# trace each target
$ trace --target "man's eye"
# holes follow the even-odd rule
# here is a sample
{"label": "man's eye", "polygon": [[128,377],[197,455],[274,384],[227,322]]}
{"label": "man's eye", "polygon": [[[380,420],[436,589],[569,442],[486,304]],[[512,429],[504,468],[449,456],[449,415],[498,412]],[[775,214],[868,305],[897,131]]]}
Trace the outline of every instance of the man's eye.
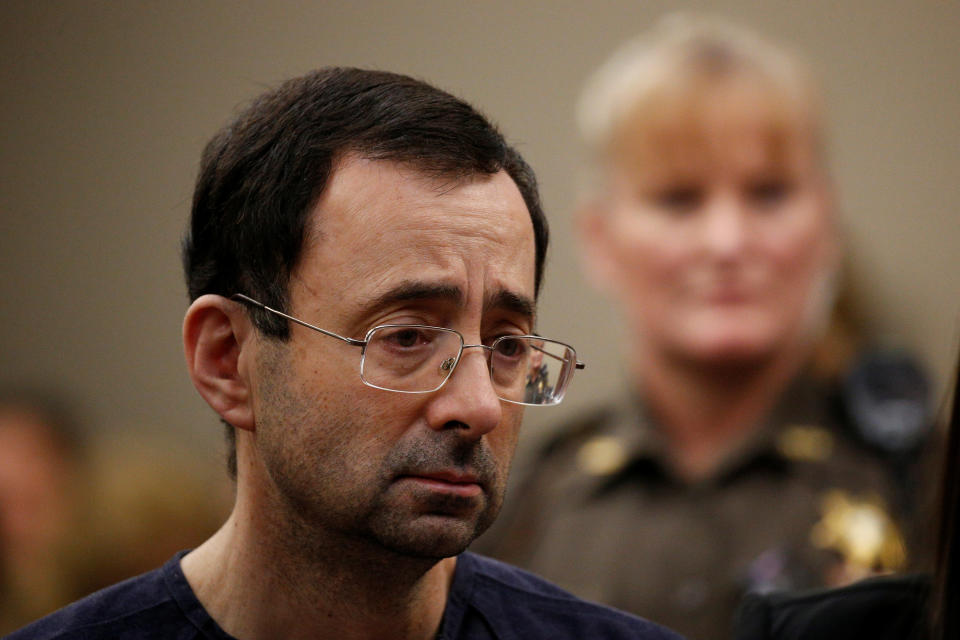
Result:
{"label": "man's eye", "polygon": [[412,346],[418,343],[419,335],[416,330],[409,329],[397,333],[395,337],[395,341],[402,346]]}
{"label": "man's eye", "polygon": [[512,358],[522,357],[527,350],[526,340],[506,338],[497,342],[495,347],[497,355]]}
{"label": "man's eye", "polygon": [[497,346],[497,351],[500,355],[509,356],[514,356],[519,351],[519,347],[515,340],[508,340],[510,339],[499,342]]}
{"label": "man's eye", "polygon": [[405,348],[411,348],[429,342],[430,337],[422,330],[410,327],[408,328],[395,328],[382,330],[378,338],[383,341],[394,347]]}

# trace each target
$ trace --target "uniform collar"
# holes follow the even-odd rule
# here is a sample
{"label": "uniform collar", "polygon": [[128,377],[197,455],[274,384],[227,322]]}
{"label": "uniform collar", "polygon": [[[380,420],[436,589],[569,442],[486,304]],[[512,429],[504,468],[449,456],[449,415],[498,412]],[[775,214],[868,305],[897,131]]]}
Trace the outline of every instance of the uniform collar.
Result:
{"label": "uniform collar", "polygon": [[812,462],[830,457],[833,427],[828,390],[811,376],[804,373],[793,380],[761,426],[737,443],[721,460],[712,473],[692,484],[675,473],[661,427],[653,420],[643,403],[641,395],[635,392],[624,392],[606,414],[602,424],[581,443],[576,456],[580,489],[586,494],[607,491],[632,477],[693,488],[714,486],[728,482],[757,465],[785,468],[797,463]]}

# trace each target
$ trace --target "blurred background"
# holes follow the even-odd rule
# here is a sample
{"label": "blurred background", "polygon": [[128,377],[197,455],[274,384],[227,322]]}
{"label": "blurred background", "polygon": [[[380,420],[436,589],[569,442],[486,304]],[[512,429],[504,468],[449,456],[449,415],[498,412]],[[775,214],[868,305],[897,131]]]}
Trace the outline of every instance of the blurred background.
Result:
{"label": "blurred background", "polygon": [[581,275],[571,226],[580,163],[572,109],[585,77],[621,42],[647,27],[665,12],[688,8],[723,15],[797,48],[813,64],[826,90],[831,162],[838,185],[854,289],[871,334],[913,351],[928,366],[939,400],[958,341],[960,201],[960,3],[933,1],[689,2],[565,1],[457,3],[433,0],[382,2],[42,2],[6,0],[0,6],[0,193],[0,385],[28,383],[61,390],[71,398],[83,430],[95,440],[112,444],[160,437],[183,449],[177,459],[214,471],[200,486],[223,492],[221,426],[188,381],[183,360],[179,328],[187,303],[178,254],[202,146],[239,106],[269,86],[322,65],[378,67],[421,77],[472,102],[496,122],[536,169],[554,234],[538,329],[575,345],[588,367],[561,408],[526,412],[533,431],[574,413],[618,385],[622,374],[617,321],[605,299],[591,290]]}

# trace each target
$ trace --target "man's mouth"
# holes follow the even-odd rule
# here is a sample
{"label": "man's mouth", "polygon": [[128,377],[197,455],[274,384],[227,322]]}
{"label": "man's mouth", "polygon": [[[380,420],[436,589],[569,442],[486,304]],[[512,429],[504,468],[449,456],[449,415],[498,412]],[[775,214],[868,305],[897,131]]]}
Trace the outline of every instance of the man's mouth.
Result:
{"label": "man's mouth", "polygon": [[427,491],[465,497],[477,496],[483,492],[483,488],[479,480],[474,474],[448,470],[443,471],[415,472],[401,475],[396,479],[400,482],[410,482]]}

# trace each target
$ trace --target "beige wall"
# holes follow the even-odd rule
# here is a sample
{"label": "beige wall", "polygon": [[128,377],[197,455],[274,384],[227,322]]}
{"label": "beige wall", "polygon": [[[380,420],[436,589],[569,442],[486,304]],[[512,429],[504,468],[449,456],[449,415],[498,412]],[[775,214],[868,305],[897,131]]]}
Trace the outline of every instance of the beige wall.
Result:
{"label": "beige wall", "polygon": [[[202,443],[220,434],[215,420],[187,381],[180,344],[180,323],[186,304],[177,254],[201,147],[238,104],[281,79],[327,63],[382,67],[423,77],[478,104],[516,142],[539,173],[555,239],[542,306],[541,330],[576,344],[589,365],[564,408],[529,412],[533,425],[582,407],[618,379],[617,323],[606,305],[579,277],[570,231],[576,161],[571,106],[583,79],[622,39],[635,34],[673,4],[633,1],[528,3],[498,0],[479,3],[439,1],[270,3],[194,2],[0,2],[4,36],[0,41],[0,316],[0,380],[50,379],[87,401],[89,417],[109,429],[169,429]],[[960,202],[960,2],[836,1],[807,2],[711,2],[684,5],[707,6],[792,43],[809,55],[825,81],[831,114],[832,151],[853,253],[857,285],[871,310],[872,329],[888,339],[914,348],[930,365],[942,390],[958,342]]]}

